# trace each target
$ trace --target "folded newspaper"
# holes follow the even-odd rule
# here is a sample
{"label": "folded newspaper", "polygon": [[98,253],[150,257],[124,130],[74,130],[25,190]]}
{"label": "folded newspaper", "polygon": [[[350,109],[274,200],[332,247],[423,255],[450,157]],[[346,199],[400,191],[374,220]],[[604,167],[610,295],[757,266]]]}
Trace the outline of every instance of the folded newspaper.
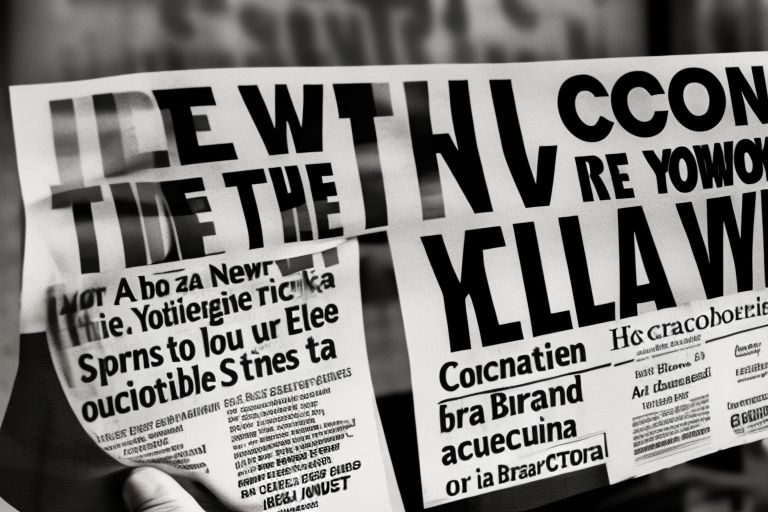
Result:
{"label": "folded newspaper", "polygon": [[408,347],[424,507],[493,494],[539,494],[538,503],[650,473],[714,451],[768,437],[768,354],[761,349],[768,331],[768,186],[766,53],[515,64],[176,71],[10,89],[19,171],[26,216],[19,375],[0,430],[0,497],[21,510],[43,510],[63,501],[78,510],[100,510],[117,501],[125,467],[152,465],[180,477],[210,510],[392,510],[403,509],[387,446],[402,442],[382,433],[371,381],[363,322],[358,236],[385,231],[392,257]]}

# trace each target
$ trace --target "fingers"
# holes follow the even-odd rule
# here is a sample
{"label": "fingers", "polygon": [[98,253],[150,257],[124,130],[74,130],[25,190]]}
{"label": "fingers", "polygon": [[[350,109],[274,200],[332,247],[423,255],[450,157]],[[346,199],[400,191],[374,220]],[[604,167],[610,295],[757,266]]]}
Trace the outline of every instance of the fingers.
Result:
{"label": "fingers", "polygon": [[154,468],[144,467],[133,470],[124,484],[123,497],[129,512],[203,512],[203,510],[197,503],[172,477]]}

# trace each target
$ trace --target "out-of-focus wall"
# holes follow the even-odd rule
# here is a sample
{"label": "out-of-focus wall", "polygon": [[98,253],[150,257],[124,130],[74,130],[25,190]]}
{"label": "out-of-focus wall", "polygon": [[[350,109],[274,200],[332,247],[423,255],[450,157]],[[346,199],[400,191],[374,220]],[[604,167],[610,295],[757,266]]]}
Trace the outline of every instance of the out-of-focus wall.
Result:
{"label": "out-of-focus wall", "polygon": [[684,0],[671,3],[670,29],[671,53],[704,53],[763,50],[768,48],[768,33],[765,29],[768,24],[768,0]]}
{"label": "out-of-focus wall", "polygon": [[139,71],[234,66],[342,65],[423,63],[428,62],[493,62],[635,55],[645,54],[644,1],[636,0],[280,0],[39,0],[15,0],[12,78],[17,83],[75,79]]}

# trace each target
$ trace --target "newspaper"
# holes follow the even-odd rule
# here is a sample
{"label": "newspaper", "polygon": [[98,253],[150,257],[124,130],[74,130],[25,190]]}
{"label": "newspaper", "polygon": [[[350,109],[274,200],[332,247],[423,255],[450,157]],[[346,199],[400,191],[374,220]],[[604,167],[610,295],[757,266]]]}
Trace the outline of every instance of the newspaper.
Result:
{"label": "newspaper", "polygon": [[602,467],[611,483],[655,471],[714,451],[762,437],[766,360],[758,348],[768,294],[687,305],[693,301],[765,288],[766,141],[758,127],[768,120],[762,54],[737,55],[579,62],[504,69],[511,81],[494,72],[474,73],[477,94],[472,97],[479,159],[471,153],[472,142],[459,119],[458,86],[450,94],[458,152],[442,154],[448,166],[434,169],[429,189],[422,185],[421,206],[425,221],[389,231],[409,350],[425,504],[430,506],[563,475]]}
{"label": "newspaper", "polygon": [[362,500],[385,511],[399,506],[373,402],[362,324],[357,236],[386,231],[390,243],[409,351],[424,503],[426,507],[536,482],[600,471],[611,483],[660,469],[716,450],[764,437],[766,363],[762,348],[762,316],[768,315],[765,253],[766,156],[762,126],[768,119],[763,53],[525,64],[408,66],[305,69],[229,69],[146,74],[11,89],[12,109],[27,226],[21,332],[45,333],[59,380],[78,421],[102,450],[125,465],[149,464],[202,481],[228,506],[246,510],[357,509]]}
{"label": "newspaper", "polygon": [[[361,500],[374,500],[371,509],[387,511],[401,508],[375,406],[366,353],[361,303],[358,246],[355,238],[299,243],[278,248],[254,247],[255,239],[232,224],[251,221],[238,210],[247,206],[247,192],[260,170],[226,170],[213,164],[191,166],[178,116],[170,121],[179,152],[173,156],[154,150],[148,159],[128,153],[144,146],[156,146],[158,133],[120,117],[128,110],[128,119],[162,122],[160,111],[150,112],[141,93],[96,94],[104,84],[74,85],[78,104],[93,90],[91,119],[67,111],[67,100],[54,99],[62,92],[46,87],[14,89],[20,147],[42,141],[23,138],[26,129],[38,130],[22,113],[29,105],[51,106],[47,148],[52,151],[20,154],[19,163],[27,214],[27,237],[22,328],[27,332],[45,331],[56,370],[68,401],[85,431],[101,449],[125,466],[152,465],[195,479],[213,491],[225,506],[240,510],[356,510]],[[331,172],[331,163],[312,163],[311,189],[315,195],[313,214],[331,216],[333,202],[319,198],[335,196],[333,183],[323,181]],[[79,144],[78,130],[93,120],[102,153],[93,154]],[[296,202],[298,169],[286,164],[284,201]],[[93,158],[100,159],[101,176],[91,175]],[[85,212],[80,201],[87,196],[95,203]],[[25,93],[41,94],[47,98],[24,98]],[[200,124],[204,114],[187,119]],[[300,239],[308,235],[301,223]],[[215,148],[200,144],[196,151]]]}

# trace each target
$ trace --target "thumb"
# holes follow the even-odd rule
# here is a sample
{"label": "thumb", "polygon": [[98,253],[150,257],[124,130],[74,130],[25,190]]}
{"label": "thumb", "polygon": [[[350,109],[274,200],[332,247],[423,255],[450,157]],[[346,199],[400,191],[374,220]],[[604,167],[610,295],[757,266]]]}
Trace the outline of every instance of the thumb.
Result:
{"label": "thumb", "polygon": [[148,467],[141,467],[132,471],[125,483],[123,489],[123,497],[129,512],[203,512],[203,510],[197,503],[173,478],[159,470]]}

